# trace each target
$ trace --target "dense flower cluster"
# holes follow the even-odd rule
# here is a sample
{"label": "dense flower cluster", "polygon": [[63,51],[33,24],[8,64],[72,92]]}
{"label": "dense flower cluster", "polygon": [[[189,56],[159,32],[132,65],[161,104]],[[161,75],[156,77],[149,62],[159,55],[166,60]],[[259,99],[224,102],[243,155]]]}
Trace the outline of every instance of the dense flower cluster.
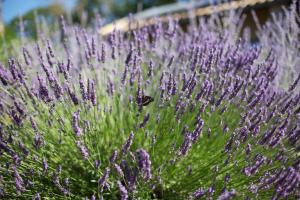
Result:
{"label": "dense flower cluster", "polygon": [[[300,161],[299,156],[300,120],[300,95],[299,90],[300,74],[296,75],[284,90],[274,83],[284,68],[278,46],[270,42],[271,48],[266,48],[265,43],[253,45],[245,36],[238,37],[236,33],[241,25],[235,21],[238,17],[230,12],[229,18],[224,18],[222,28],[217,24],[219,18],[215,15],[208,19],[199,19],[199,25],[190,25],[185,32],[180,27],[178,21],[172,19],[166,24],[159,21],[153,25],[122,33],[116,29],[107,37],[99,35],[96,31],[69,25],[61,18],[57,32],[49,34],[46,29],[42,31],[36,43],[26,39],[20,47],[22,54],[9,59],[7,64],[0,64],[0,198],[9,199],[23,198],[28,199],[52,198],[57,199],[69,198],[74,199],[185,199],[263,199],[300,198]],[[292,48],[293,56],[299,55],[299,49]],[[287,16],[298,17],[293,10]],[[273,27],[271,21],[268,27]]]}

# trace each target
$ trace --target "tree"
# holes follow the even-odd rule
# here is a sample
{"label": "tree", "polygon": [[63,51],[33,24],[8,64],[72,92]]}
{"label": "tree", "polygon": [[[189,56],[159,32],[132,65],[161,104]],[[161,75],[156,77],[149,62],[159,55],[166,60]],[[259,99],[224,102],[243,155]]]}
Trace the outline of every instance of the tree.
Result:
{"label": "tree", "polygon": [[130,13],[136,13],[137,11],[137,5],[142,5],[142,10],[149,8],[153,6],[159,6],[164,4],[173,3],[177,1],[175,0],[82,0],[77,3],[73,12],[73,17],[74,21],[79,22],[80,22],[81,16],[84,11],[87,15],[87,21],[90,22],[94,17],[94,13],[98,13],[105,18],[109,20],[111,20],[122,17],[126,16]]}

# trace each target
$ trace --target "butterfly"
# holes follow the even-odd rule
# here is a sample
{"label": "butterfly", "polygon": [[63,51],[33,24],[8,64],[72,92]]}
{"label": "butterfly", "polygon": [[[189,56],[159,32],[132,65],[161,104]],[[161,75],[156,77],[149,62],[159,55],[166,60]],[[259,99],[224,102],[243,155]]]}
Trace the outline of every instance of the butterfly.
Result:
{"label": "butterfly", "polygon": [[144,96],[142,97],[142,101],[139,105],[137,102],[138,106],[146,106],[150,103],[154,101],[154,99],[152,97],[148,96]]}

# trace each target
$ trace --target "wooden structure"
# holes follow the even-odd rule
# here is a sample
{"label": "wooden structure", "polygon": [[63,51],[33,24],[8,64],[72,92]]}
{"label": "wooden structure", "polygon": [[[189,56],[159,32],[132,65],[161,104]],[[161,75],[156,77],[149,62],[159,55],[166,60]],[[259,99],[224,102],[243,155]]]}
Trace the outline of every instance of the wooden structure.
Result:
{"label": "wooden structure", "polygon": [[[269,8],[275,8],[281,5],[291,3],[291,0],[236,0],[228,2],[222,3],[218,0],[206,0],[202,1],[180,2],[163,6],[157,7],[152,8],[133,15],[133,19],[138,22],[139,27],[150,25],[154,24],[156,22],[155,18],[159,18],[160,22],[167,22],[170,17],[181,20],[190,18],[191,16],[196,17],[204,16],[209,15],[213,13],[231,10],[232,9],[248,8],[252,8],[260,10],[258,17],[265,21],[268,17],[270,11]],[[129,18],[125,17],[118,20],[113,23],[108,24],[103,26],[98,32],[102,35],[106,35],[112,32],[116,28],[117,30],[126,31],[129,29]],[[136,24],[132,24],[131,28],[135,28]]]}

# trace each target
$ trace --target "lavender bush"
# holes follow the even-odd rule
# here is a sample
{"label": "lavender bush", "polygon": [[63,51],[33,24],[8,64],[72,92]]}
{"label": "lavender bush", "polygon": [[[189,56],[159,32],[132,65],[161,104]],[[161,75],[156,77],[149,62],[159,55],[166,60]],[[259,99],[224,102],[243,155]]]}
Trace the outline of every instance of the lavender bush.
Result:
{"label": "lavender bush", "polygon": [[[46,27],[40,31],[37,42],[24,37],[16,48],[12,57],[0,66],[0,113],[0,164],[0,197],[6,199],[199,199],[300,199],[299,118],[300,106],[299,71],[291,79],[287,87],[279,88],[275,81],[285,72],[286,67],[275,36],[267,37],[268,32],[259,31],[261,42],[256,45],[251,44],[246,33],[241,38],[238,33],[242,23],[233,11],[221,20],[217,14],[207,19],[201,19],[198,26],[190,26],[185,33],[174,19],[167,24],[162,24],[159,20],[153,25],[123,33],[116,30],[106,37],[100,36],[97,32],[98,27],[84,29],[67,23],[61,17],[58,28],[51,32]],[[284,52],[294,52],[288,56],[296,59],[300,49],[293,46],[283,45]],[[285,21],[299,19],[293,8],[285,12]],[[275,32],[279,27],[272,21],[267,24]],[[289,30],[280,29],[284,35],[289,35]],[[145,103],[146,99],[152,97],[154,101]],[[294,43],[299,44],[299,38],[294,38]]]}

